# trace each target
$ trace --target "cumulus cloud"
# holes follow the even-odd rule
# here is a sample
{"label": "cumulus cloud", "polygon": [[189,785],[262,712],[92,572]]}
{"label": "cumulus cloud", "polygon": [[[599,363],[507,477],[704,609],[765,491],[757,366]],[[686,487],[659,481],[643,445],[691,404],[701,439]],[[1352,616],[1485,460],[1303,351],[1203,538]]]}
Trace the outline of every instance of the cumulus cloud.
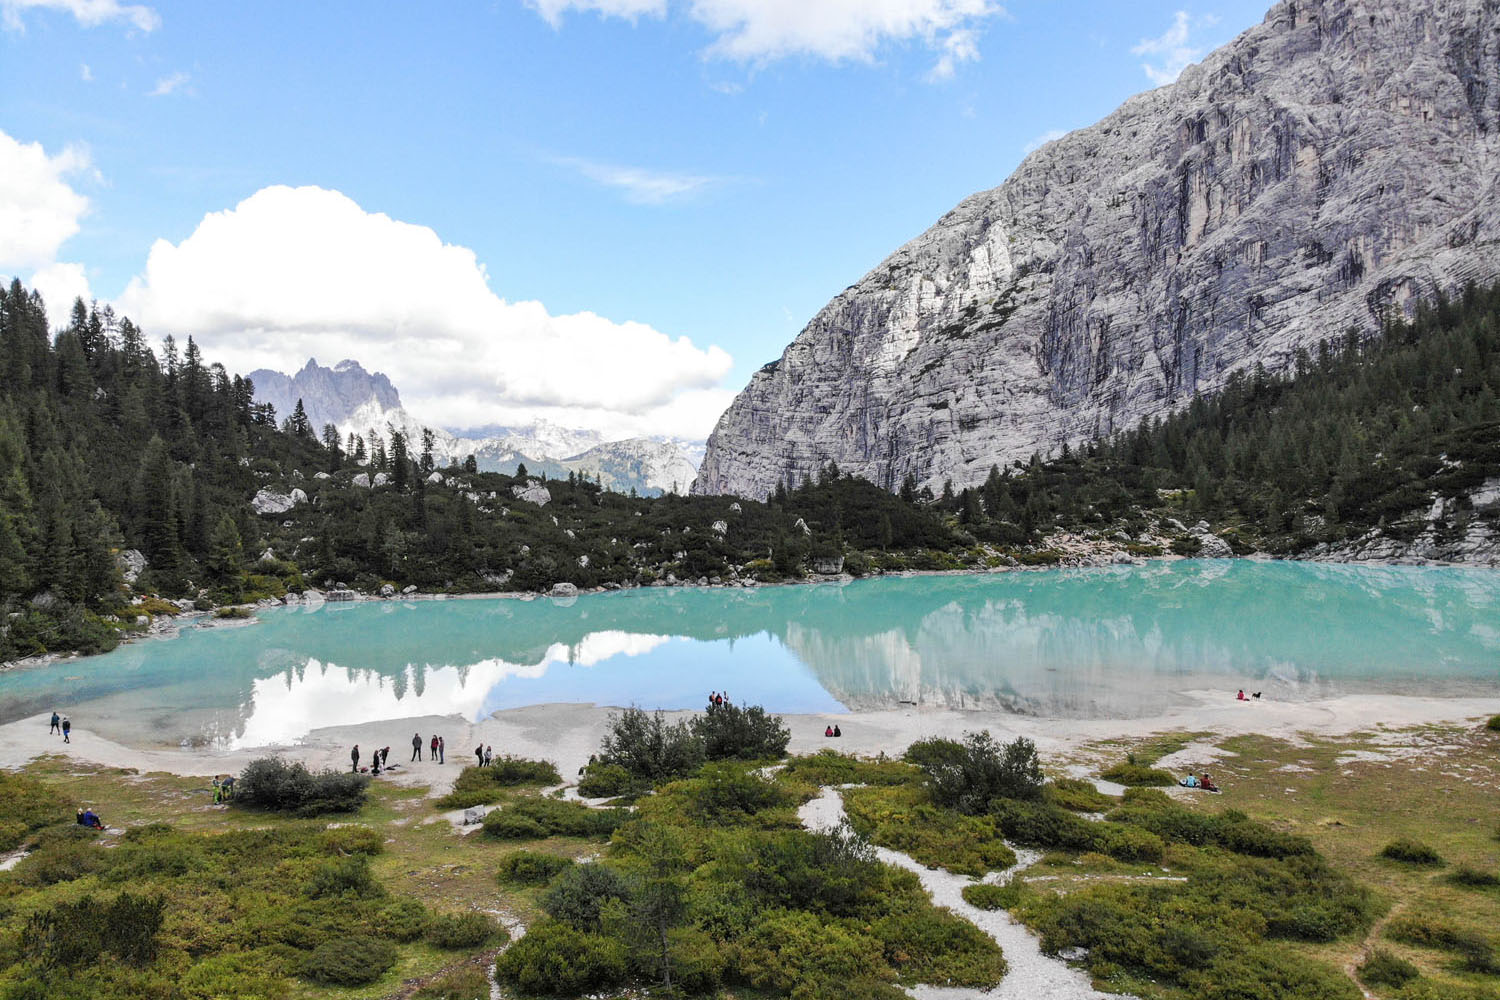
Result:
{"label": "cumulus cloud", "polygon": [[619,437],[641,434],[705,435],[731,395],[718,385],[733,362],[718,346],[699,347],[686,337],[673,338],[640,322],[615,322],[590,312],[552,316],[540,302],[503,300],[490,289],[487,271],[469,248],[444,243],[432,229],[366,211],[340,192],[317,188],[263,188],[231,210],[209,213],[180,244],[159,239],[151,248],[144,272],[133,280],[117,305],[154,335],[194,336],[212,357],[243,373],[263,366],[292,371],[310,358],[352,358],[391,375],[410,411],[441,426],[472,426],[542,418]]}
{"label": "cumulus cloud", "polygon": [[166,96],[185,88],[190,81],[190,75],[184,72],[178,71],[159,79],[153,88],[149,93],[149,97]]}
{"label": "cumulus cloud", "polygon": [[39,143],[22,143],[0,130],[0,276],[19,277],[42,292],[54,317],[67,309],[75,295],[89,296],[82,265],[59,263],[57,257],[64,243],[77,232],[90,204],[88,198],[73,188],[70,178],[92,173],[88,152],[80,147],[70,146],[50,156]]}
{"label": "cumulus cloud", "polygon": [[1145,74],[1158,87],[1174,82],[1185,68],[1202,57],[1205,51],[1204,46],[1193,44],[1191,36],[1194,29],[1212,26],[1218,19],[1210,16],[1194,19],[1185,11],[1180,10],[1175,13],[1172,24],[1163,34],[1155,38],[1142,40],[1130,50],[1133,55],[1149,57],[1142,65]]}
{"label": "cumulus cloud", "polygon": [[160,18],[153,9],[142,5],[123,4],[116,0],[0,0],[0,22],[9,30],[24,30],[23,14],[29,10],[45,9],[70,13],[83,27],[93,27],[113,21],[122,21],[143,32],[149,32],[160,26]]}
{"label": "cumulus cloud", "polygon": [[667,0],[529,0],[531,6],[556,27],[567,10],[578,10],[619,17],[666,16],[670,9],[679,9],[715,36],[707,51],[708,56],[757,65],[790,56],[805,56],[833,61],[872,61],[883,44],[918,41],[939,54],[928,79],[939,80],[952,76],[958,63],[978,59],[978,26],[985,20],[1004,13],[1004,8],[990,0],[679,0],[670,8]]}

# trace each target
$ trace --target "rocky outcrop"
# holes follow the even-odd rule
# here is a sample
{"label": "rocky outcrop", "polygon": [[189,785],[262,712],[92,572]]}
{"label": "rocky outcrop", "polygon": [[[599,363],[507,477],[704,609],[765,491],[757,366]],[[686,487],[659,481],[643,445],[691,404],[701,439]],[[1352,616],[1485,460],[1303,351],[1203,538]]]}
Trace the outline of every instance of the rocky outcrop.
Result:
{"label": "rocky outcrop", "polygon": [[549,490],[537,480],[528,480],[525,485],[512,487],[512,494],[516,499],[533,503],[543,507],[552,500]]}
{"label": "rocky outcrop", "polygon": [[134,585],[150,563],[140,550],[132,549],[120,551],[116,556],[116,563],[121,575],[122,580],[127,584]]}
{"label": "rocky outcrop", "polygon": [[800,480],[828,462],[892,488],[909,473],[928,485],[979,483],[994,464],[1129,427],[1221,386],[1237,370],[1287,367],[1299,349],[1352,329],[1371,334],[1385,317],[1409,312],[1421,297],[1500,277],[1500,3],[1495,0],[1285,0],[1254,27],[1167,86],[1132,98],[1104,121],[1039,148],[1001,187],[971,197],[825,307],[777,360],[761,369],[718,422],[693,490],[763,497],[782,479]]}
{"label": "rocky outcrop", "polygon": [[294,489],[289,493],[284,493],[268,488],[263,488],[256,493],[250,504],[253,511],[258,514],[280,514],[291,510],[297,503],[305,502],[307,498],[305,492],[300,489]]}

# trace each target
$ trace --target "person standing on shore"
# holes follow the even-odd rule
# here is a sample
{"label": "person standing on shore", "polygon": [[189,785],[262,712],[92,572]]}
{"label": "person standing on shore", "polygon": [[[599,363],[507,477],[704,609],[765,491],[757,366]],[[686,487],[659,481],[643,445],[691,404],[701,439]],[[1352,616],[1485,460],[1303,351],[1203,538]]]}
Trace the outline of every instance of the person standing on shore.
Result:
{"label": "person standing on shore", "polygon": [[430,737],[429,752],[429,761],[437,761],[438,755],[439,737],[435,734]]}
{"label": "person standing on shore", "polygon": [[422,741],[419,733],[414,733],[411,744],[412,746],[412,754],[411,761],[415,762],[421,760],[421,753]]}
{"label": "person standing on shore", "polygon": [[359,748],[356,743],[351,750],[351,760],[352,766],[351,770],[354,772],[358,772],[358,767],[360,755]]}
{"label": "person standing on shore", "polygon": [[475,753],[478,766],[482,767],[484,764],[484,749],[483,744],[481,744],[475,748]]}
{"label": "person standing on shore", "polygon": [[438,763],[445,763],[445,741],[443,737],[439,736],[437,739]]}
{"label": "person standing on shore", "polygon": [[54,733],[61,734],[61,716],[54,710],[51,716],[49,731],[49,735]]}
{"label": "person standing on shore", "polygon": [[485,766],[489,766],[492,762],[493,758],[492,747],[487,744],[484,749],[483,762]]}
{"label": "person standing on shore", "polygon": [[63,717],[61,721],[61,729],[65,743],[70,743],[71,722],[67,717]]}

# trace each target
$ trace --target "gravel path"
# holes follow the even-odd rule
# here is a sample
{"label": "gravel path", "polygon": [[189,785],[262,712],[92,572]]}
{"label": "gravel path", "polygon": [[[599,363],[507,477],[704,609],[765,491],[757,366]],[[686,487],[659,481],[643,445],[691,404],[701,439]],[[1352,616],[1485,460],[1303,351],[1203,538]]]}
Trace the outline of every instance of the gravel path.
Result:
{"label": "gravel path", "polygon": [[[936,905],[946,907],[986,932],[1001,946],[1009,969],[1001,983],[988,992],[970,988],[919,986],[907,991],[920,1000],[1118,1000],[1120,995],[1101,993],[1094,989],[1087,974],[1041,952],[1038,940],[1004,910],[983,911],[962,900],[962,888],[972,882],[969,877],[926,868],[904,854],[880,847],[875,848],[881,861],[915,872]],[[829,788],[800,808],[799,817],[806,828],[817,831],[835,828],[846,818],[839,788]],[[1018,851],[1019,864],[1008,870],[986,876],[984,881],[995,882],[1036,862],[1041,853]]]}

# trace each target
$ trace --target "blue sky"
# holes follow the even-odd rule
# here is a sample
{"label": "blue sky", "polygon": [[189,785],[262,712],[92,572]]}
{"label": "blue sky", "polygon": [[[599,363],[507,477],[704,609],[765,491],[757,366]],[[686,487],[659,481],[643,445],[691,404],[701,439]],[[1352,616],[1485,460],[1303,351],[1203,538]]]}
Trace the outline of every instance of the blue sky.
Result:
{"label": "blue sky", "polygon": [[[1000,184],[1039,137],[1089,124],[1262,18],[1265,0],[1112,3],[964,0],[512,0],[481,4],[125,4],[117,0],[0,0],[0,154],[24,165],[0,173],[0,272],[38,281],[56,299],[78,289],[141,313],[150,333],[194,333],[233,368],[288,367],[313,349],[326,364],[349,352],[390,374],[412,409],[450,426],[537,416],[609,430],[701,436],[729,394],[778,353],[825,302],[970,193]],[[323,189],[262,199],[186,244],[206,218],[280,185]],[[481,267],[494,297],[542,305],[525,311],[489,304],[470,273]],[[552,375],[568,362],[599,370],[577,380]],[[407,226],[368,223],[378,213]]]}

